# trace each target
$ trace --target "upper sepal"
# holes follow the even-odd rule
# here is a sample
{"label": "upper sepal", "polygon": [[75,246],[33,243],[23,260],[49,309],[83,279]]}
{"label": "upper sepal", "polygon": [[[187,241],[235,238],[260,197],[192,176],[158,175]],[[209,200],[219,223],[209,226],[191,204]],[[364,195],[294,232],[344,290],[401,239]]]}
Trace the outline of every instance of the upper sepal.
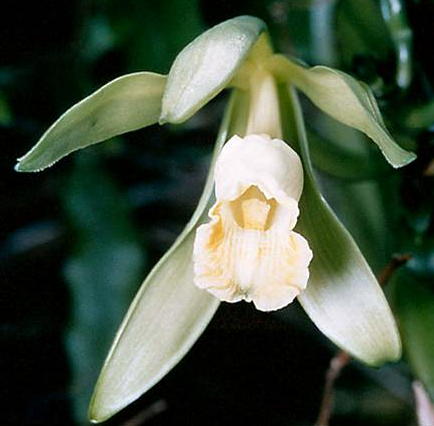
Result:
{"label": "upper sepal", "polygon": [[244,61],[261,34],[266,28],[265,23],[260,19],[249,16],[241,16],[226,21],[210,29],[198,37],[188,45],[179,53],[170,70],[166,89],[164,93],[160,123],[168,122],[175,123],[183,122],[189,118],[206,103],[220,92],[231,80]]}
{"label": "upper sepal", "polygon": [[69,109],[46,131],[39,141],[26,155],[19,159],[15,170],[25,172],[40,171],[50,166],[63,157],[72,152],[120,134],[156,123],[161,112],[161,101],[166,81],[166,77],[162,75],[148,72],[139,72],[120,77],[108,83]]}
{"label": "upper sepal", "polygon": [[384,123],[375,98],[367,85],[340,71],[324,66],[316,66],[312,68],[306,68],[280,55],[274,55],[269,65],[280,78],[293,84],[307,96],[315,105],[335,119],[351,127],[363,132],[375,142],[389,163],[394,167],[401,167],[413,161],[416,157],[414,153],[404,150],[393,140]]}

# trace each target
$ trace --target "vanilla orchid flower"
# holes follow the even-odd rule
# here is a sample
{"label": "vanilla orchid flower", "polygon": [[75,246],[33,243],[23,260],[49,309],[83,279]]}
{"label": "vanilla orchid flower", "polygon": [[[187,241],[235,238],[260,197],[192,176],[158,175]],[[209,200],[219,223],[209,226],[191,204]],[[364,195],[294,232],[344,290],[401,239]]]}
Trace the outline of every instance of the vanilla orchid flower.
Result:
{"label": "vanilla orchid flower", "polygon": [[169,250],[151,271],[140,288],[119,330],[100,374],[90,406],[90,418],[94,423],[105,420],[136,399],[162,378],[187,352],[212,318],[221,300],[233,302],[240,300],[252,301],[257,308],[265,311],[283,308],[296,297],[313,322],[332,341],[358,359],[370,365],[377,365],[400,358],[400,340],[394,319],[383,293],[369,266],[352,238],[321,196],[311,165],[307,140],[296,90],[300,90],[319,108],[337,120],[365,133],[376,144],[392,167],[402,167],[416,157],[395,143],[385,126],[373,95],[367,87],[346,74],[324,66],[309,68],[272,51],[264,22],[254,17],[243,16],[231,19],[208,30],[183,49],[175,60],[167,76],[148,72],[130,74],[114,80],[74,106],[59,118],[16,166],[17,171],[36,171],[44,169],[71,152],[120,134],[156,123],[182,123],[225,88],[232,91],[216,143],[205,188],[190,222]]}
{"label": "vanilla orchid flower", "polygon": [[233,136],[224,146],[216,162],[215,171],[215,184],[216,202],[209,211],[210,222],[197,228],[193,255],[195,283],[199,288],[205,289],[222,301],[237,302],[241,300],[252,301],[257,309],[264,311],[276,310],[287,306],[306,287],[309,275],[308,266],[312,257],[307,241],[299,234],[293,231],[299,214],[298,203],[303,188],[303,168],[298,154],[280,139],[272,139],[267,135],[249,135],[244,138]]}

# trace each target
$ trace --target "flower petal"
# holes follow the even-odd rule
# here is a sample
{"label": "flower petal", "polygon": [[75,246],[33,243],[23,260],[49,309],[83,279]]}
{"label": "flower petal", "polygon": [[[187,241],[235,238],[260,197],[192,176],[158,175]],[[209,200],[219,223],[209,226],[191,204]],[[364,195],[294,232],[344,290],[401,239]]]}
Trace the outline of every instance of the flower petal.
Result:
{"label": "flower petal", "polygon": [[19,159],[15,170],[24,172],[39,171],[50,166],[63,157],[74,151],[102,141],[117,135],[156,123],[161,109],[161,101],[166,80],[165,76],[147,72],[140,72],[120,77],[105,85],[92,94],[69,109],[46,131],[39,141],[26,155]]}
{"label": "flower petal", "polygon": [[167,87],[164,94],[160,122],[166,122],[177,123],[185,121],[206,103],[220,92],[230,81],[248,54],[260,35],[265,29],[265,23],[259,19],[249,16],[241,16],[226,21],[214,27],[202,34],[182,50],[171,67],[168,77]]}
{"label": "flower petal", "polygon": [[278,74],[279,78],[293,84],[299,89],[318,107],[335,119],[347,125],[363,132],[376,143],[387,160],[394,167],[402,167],[415,159],[416,155],[401,148],[392,138],[385,126],[375,98],[367,85],[340,71],[323,66],[317,66],[307,69],[280,55],[274,55],[269,65]]}
{"label": "flower petal", "polygon": [[102,422],[136,399],[162,378],[186,353],[197,339],[212,317],[218,305],[218,300],[193,285],[192,252],[196,226],[205,220],[205,211],[210,202],[213,186],[213,165],[221,146],[232,133],[245,126],[246,120],[239,120],[243,115],[244,95],[236,91],[229,105],[216,145],[210,171],[202,197],[190,222],[171,248],[153,269],[142,285],[122,323],[99,377],[89,409],[89,415],[92,422]]}
{"label": "flower petal", "polygon": [[297,298],[312,320],[322,332],[340,347],[367,364],[378,365],[384,362],[399,359],[401,352],[400,339],[393,316],[383,293],[369,266],[351,236],[334,214],[320,194],[311,168],[303,121],[295,91],[291,90],[289,99],[282,91],[282,99],[285,103],[288,125],[286,132],[297,145],[304,162],[305,184],[300,204],[300,217],[296,227],[308,240],[314,254],[310,268],[310,277],[306,290]]}

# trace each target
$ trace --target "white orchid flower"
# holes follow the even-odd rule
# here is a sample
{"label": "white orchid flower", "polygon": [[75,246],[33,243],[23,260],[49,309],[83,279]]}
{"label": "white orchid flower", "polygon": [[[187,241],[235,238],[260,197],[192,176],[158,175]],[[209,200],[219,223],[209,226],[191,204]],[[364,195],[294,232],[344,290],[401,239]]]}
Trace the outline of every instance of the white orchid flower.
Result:
{"label": "white orchid flower", "polygon": [[342,72],[325,67],[307,68],[272,51],[264,23],[256,18],[245,16],[229,20],[205,32],[180,52],[167,76],[145,72],[132,74],[116,79],[71,108],[55,122],[31,151],[18,161],[17,171],[40,171],[71,152],[119,134],[158,122],[180,123],[186,120],[226,87],[233,90],[216,144],[205,189],[191,220],[173,245],[148,275],[136,296],[120,328],[101,372],[90,407],[90,418],[94,423],[105,420],[136,399],[162,378],[185,354],[197,339],[213,316],[220,301],[252,301],[259,310],[282,309],[296,297],[317,327],[336,344],[365,363],[375,365],[398,359],[401,351],[400,340],[390,308],[372,272],[353,239],[333,213],[320,194],[312,171],[302,117],[295,89],[303,91],[314,104],[334,118],[365,133],[376,143],[392,166],[400,167],[413,160],[415,156],[397,145],[386,130],[374,98],[368,88]]}

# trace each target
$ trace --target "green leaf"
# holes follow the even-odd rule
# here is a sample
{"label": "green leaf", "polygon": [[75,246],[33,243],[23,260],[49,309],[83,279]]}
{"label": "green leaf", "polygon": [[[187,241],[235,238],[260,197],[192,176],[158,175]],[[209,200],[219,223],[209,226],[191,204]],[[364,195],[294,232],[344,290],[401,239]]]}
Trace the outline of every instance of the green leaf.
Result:
{"label": "green leaf", "polygon": [[174,59],[181,49],[185,46],[195,37],[204,31],[199,0],[178,0],[152,1],[122,0],[122,2],[108,1],[104,6],[104,10],[107,14],[110,26],[116,35],[116,47],[127,60],[128,69],[147,69],[162,73],[167,73]]}
{"label": "green leaf", "polygon": [[363,132],[376,143],[387,160],[394,167],[401,167],[413,161],[416,157],[414,153],[404,150],[394,141],[386,128],[374,96],[367,85],[338,70],[322,66],[318,66],[308,69],[295,63],[280,55],[275,55],[269,65],[280,78],[293,84],[300,90],[319,108],[340,122]]}
{"label": "green leaf", "polygon": [[339,42],[337,48],[339,52],[339,60],[346,68],[350,68],[358,58],[364,58],[370,61],[381,62],[387,62],[393,52],[393,46],[390,34],[382,16],[379,1],[375,0],[365,0],[362,2],[352,2],[345,1],[337,3],[334,18],[334,29],[336,38]]}
{"label": "green leaf", "polygon": [[163,99],[160,123],[168,122],[177,123],[187,120],[205,104],[227,86],[247,56],[260,35],[265,29],[265,23],[259,19],[249,16],[240,16],[226,21],[210,29],[198,37],[181,51],[173,64],[168,76],[167,85]]}
{"label": "green leaf", "polygon": [[405,353],[407,357],[414,374],[424,383],[431,398],[434,402],[434,292],[428,288],[431,283],[422,283],[409,273],[400,273],[393,284],[393,301],[399,322],[400,330],[402,334]]}
{"label": "green leaf", "polygon": [[139,240],[138,233],[131,222],[129,208],[118,189],[98,162],[96,153],[85,152],[78,156],[71,175],[62,192],[63,204],[74,232],[76,242],[65,266],[65,275],[72,299],[70,324],[67,335],[67,347],[71,368],[71,394],[75,417],[79,424],[85,424],[87,419],[87,408],[93,385],[97,378],[98,370],[102,363],[115,333],[143,271],[144,252]]}
{"label": "green leaf", "polygon": [[236,91],[230,103],[217,140],[206,185],[203,193],[192,219],[170,249],[152,270],[142,285],[131,306],[119,330],[99,377],[88,413],[92,422],[102,422],[136,399],[161,379],[186,353],[198,338],[212,317],[219,304],[218,300],[206,292],[195,287],[193,281],[192,251],[196,227],[207,220],[207,209],[210,205],[213,189],[213,169],[216,158],[224,142],[246,124],[246,120],[240,120],[245,109],[245,95]]}
{"label": "green leaf", "polygon": [[300,217],[296,228],[308,241],[313,253],[313,258],[310,268],[310,276],[307,289],[297,298],[312,320],[322,332],[340,347],[367,364],[377,365],[400,358],[401,349],[400,341],[395,322],[385,297],[369,266],[351,236],[334,214],[319,192],[311,167],[303,120],[295,92],[291,88],[290,99],[285,91],[282,96],[282,102],[285,108],[286,126],[285,132],[287,139],[293,142],[301,155],[305,169],[305,184],[300,204]]}
{"label": "green leaf", "polygon": [[26,172],[42,170],[72,152],[120,134],[153,124],[157,122],[161,108],[161,100],[165,85],[166,77],[155,73],[141,72],[120,77],[105,85],[89,96],[66,111],[44,134],[39,141],[26,155],[19,159],[15,170]]}

